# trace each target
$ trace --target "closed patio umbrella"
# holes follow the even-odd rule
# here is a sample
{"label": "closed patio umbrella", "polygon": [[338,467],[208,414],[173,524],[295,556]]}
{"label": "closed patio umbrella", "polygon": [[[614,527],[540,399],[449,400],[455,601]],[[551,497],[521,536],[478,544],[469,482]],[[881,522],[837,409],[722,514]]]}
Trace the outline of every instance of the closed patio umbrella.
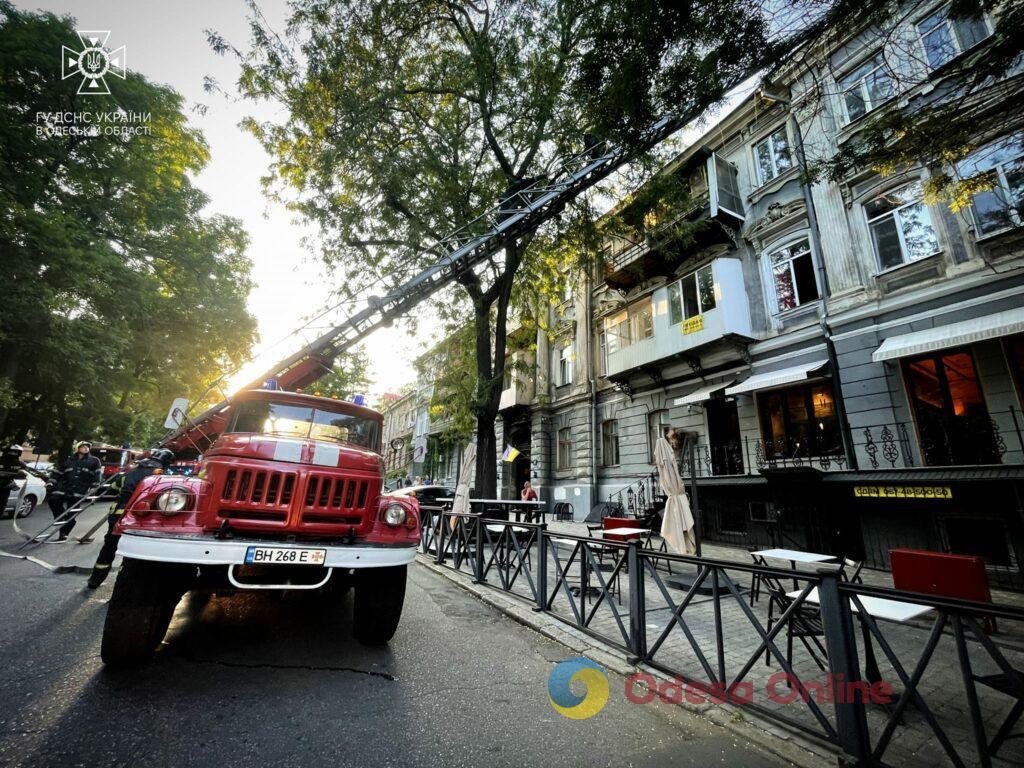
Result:
{"label": "closed patio umbrella", "polygon": [[465,514],[469,512],[469,487],[474,473],[477,450],[475,439],[466,446],[461,464],[453,505],[453,513],[458,514]]}
{"label": "closed patio umbrella", "polygon": [[678,554],[695,554],[696,544],[694,522],[689,503],[676,461],[675,455],[667,439],[661,437],[656,442],[654,456],[659,473],[660,484],[667,497],[663,518],[661,534],[666,542],[669,551]]}

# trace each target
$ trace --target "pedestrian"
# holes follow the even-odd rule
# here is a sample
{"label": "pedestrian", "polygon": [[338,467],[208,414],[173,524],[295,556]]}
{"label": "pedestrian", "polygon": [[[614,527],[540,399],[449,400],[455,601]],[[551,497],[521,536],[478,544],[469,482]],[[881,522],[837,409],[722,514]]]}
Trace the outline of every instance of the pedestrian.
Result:
{"label": "pedestrian", "polygon": [[521,501],[537,501],[539,497],[536,491],[532,486],[530,481],[528,479],[524,484],[521,494]]}
{"label": "pedestrian", "polygon": [[108,516],[108,527],[103,544],[87,584],[90,589],[97,589],[108,576],[115,557],[120,535],[114,533],[115,527],[125,512],[127,504],[142,479],[152,474],[164,471],[175,459],[174,453],[166,449],[156,449],[148,457],[142,459],[116,482],[115,486],[119,492],[118,497]]}
{"label": "pedestrian", "polygon": [[408,475],[406,475],[403,482],[403,487],[410,487],[412,484],[412,478]]}
{"label": "pedestrian", "polygon": [[[91,442],[81,440],[75,447],[75,452],[61,463],[57,473],[56,491],[47,498],[54,520],[58,519],[87,495],[90,489],[102,481],[102,466],[100,460],[91,454]],[[73,517],[60,528],[58,541],[66,541],[75,524]]]}

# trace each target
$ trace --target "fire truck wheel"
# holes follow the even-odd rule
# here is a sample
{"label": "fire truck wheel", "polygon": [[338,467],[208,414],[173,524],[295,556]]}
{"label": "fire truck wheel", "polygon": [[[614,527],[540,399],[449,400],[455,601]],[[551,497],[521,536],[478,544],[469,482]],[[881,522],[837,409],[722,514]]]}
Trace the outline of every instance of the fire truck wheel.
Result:
{"label": "fire truck wheel", "polygon": [[174,609],[187,587],[187,569],[180,565],[136,560],[125,558],[119,571],[108,606],[101,646],[101,659],[109,667],[125,667],[143,663],[149,659],[163,638],[169,625]]}
{"label": "fire truck wheel", "polygon": [[361,569],[356,572],[353,613],[353,632],[356,639],[366,645],[382,645],[387,643],[396,632],[402,612],[406,586],[406,565],[394,567]]}

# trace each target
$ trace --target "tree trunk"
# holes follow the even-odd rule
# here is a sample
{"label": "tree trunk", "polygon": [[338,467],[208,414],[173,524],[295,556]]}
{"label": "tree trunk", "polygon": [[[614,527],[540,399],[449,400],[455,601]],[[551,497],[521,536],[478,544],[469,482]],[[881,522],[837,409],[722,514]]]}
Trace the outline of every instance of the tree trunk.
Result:
{"label": "tree trunk", "polygon": [[[12,345],[0,349],[2,362],[0,365],[0,379],[6,379],[10,381],[10,386],[12,395],[17,391],[15,387],[15,380],[18,372],[20,360]],[[6,434],[5,429],[7,420],[9,413],[9,409],[0,405],[0,435]]]}

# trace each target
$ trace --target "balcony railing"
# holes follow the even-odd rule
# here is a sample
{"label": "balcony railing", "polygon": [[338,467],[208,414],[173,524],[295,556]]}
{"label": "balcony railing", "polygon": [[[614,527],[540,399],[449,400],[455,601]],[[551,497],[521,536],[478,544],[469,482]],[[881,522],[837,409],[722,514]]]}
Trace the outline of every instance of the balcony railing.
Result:
{"label": "balcony railing", "polygon": [[[854,427],[851,435],[858,468],[863,470],[1002,465],[1024,465],[1024,418],[1018,409],[1011,407],[1007,410],[973,418],[958,418],[914,424],[903,422]],[[695,465],[697,478],[736,475],[756,475],[767,469],[808,468],[829,472],[852,469],[851,463],[841,444],[839,436],[826,437],[771,439],[747,437],[734,441],[695,443]],[[683,473],[689,477],[688,463],[683,461]]]}

